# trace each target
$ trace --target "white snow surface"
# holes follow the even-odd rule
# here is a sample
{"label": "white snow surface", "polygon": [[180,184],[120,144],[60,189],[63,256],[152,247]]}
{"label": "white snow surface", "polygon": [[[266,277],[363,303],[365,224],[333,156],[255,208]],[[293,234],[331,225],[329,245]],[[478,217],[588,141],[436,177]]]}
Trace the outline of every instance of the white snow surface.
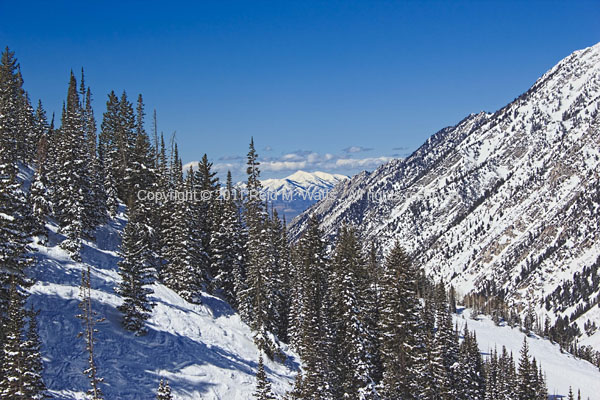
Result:
{"label": "white snow surface", "polygon": [[[550,395],[567,397],[570,385],[577,395],[577,389],[581,390],[582,399],[600,400],[600,372],[598,368],[586,361],[577,358],[567,353],[561,352],[559,345],[554,344],[547,340],[532,334],[527,337],[530,356],[535,357],[538,367],[541,366],[546,375],[549,396]],[[520,356],[520,351],[526,336],[519,328],[512,328],[503,324],[499,326],[486,316],[479,316],[475,319],[471,319],[471,310],[466,309],[455,316],[455,321],[461,331],[466,323],[470,331],[475,331],[480,350],[485,358],[496,348],[500,354],[504,345],[512,353],[517,367]]]}
{"label": "white snow surface", "polygon": [[[36,263],[32,273],[38,282],[30,288],[30,303],[41,312],[38,318],[44,364],[44,379],[53,397],[59,399],[83,399],[89,382],[82,372],[87,366],[87,354],[82,340],[76,337],[82,328],[78,319],[79,287],[82,270],[90,266],[94,310],[107,319],[97,326],[95,353],[99,375],[105,378],[103,389],[106,399],[153,399],[160,378],[168,379],[176,399],[251,399],[255,384],[255,374],[259,354],[249,329],[227,303],[209,294],[202,295],[203,305],[193,305],[181,299],[177,294],[160,284],[155,284],[153,299],[156,304],[148,324],[149,332],[146,336],[135,336],[120,326],[120,314],[116,308],[122,299],[113,292],[120,278],[117,272],[119,234],[127,220],[122,213],[115,221],[97,230],[97,243],[85,242],[80,263],[72,261],[68,254],[56,245],[62,238],[50,224],[50,245],[34,245]],[[558,346],[542,338],[531,335],[528,339],[531,353],[546,372],[550,394],[567,395],[569,386],[582,389],[583,398],[600,399],[600,371],[590,363],[561,352]],[[476,333],[480,349],[485,356],[495,347],[500,351],[503,345],[517,358],[525,336],[519,329],[496,325],[484,315],[472,320],[470,310],[462,310],[454,319],[461,331],[465,323]],[[299,363],[298,357],[281,344],[289,357],[285,365],[265,360],[266,371],[276,393],[280,395],[291,388]]]}
{"label": "white snow surface", "polygon": [[[148,324],[149,331],[147,335],[139,337],[123,329],[120,322],[121,315],[117,308],[123,300],[113,291],[120,279],[117,272],[119,233],[125,223],[123,214],[113,222],[97,230],[97,243],[87,242],[83,246],[81,263],[73,262],[67,253],[57,246],[62,237],[54,233],[56,227],[52,226],[49,246],[34,245],[36,263],[32,273],[38,281],[30,289],[30,303],[41,312],[38,318],[44,364],[44,379],[54,399],[83,399],[89,380],[81,373],[87,366],[87,354],[84,350],[84,342],[76,335],[82,330],[81,321],[75,317],[78,313],[80,279],[82,270],[90,265],[93,303],[94,310],[107,319],[97,325],[95,353],[99,376],[105,379],[102,389],[106,399],[154,399],[159,380],[164,378],[169,380],[175,399],[251,399],[255,386],[255,376],[259,354],[249,328],[225,301],[207,294],[202,295],[202,305],[193,305],[183,300],[174,292],[160,284],[153,285],[155,306]],[[265,368],[275,393],[282,394],[291,387],[298,366],[298,358],[282,346],[289,356],[285,365],[265,360]]]}

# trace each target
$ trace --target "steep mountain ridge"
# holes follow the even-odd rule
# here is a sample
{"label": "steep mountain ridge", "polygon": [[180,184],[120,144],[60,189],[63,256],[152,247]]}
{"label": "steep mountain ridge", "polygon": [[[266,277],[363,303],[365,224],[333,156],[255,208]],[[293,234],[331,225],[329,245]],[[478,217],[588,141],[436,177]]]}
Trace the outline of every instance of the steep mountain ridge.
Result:
{"label": "steep mountain ridge", "polygon": [[[541,318],[571,315],[577,307],[593,308],[600,292],[597,284],[583,297],[563,307],[556,301],[545,302],[546,297],[584,268],[594,264],[600,252],[600,191],[598,187],[600,166],[600,118],[598,114],[600,94],[600,43],[592,47],[574,52],[546,73],[526,92],[497,112],[473,114],[454,126],[442,129],[405,160],[395,160],[380,167],[372,173],[362,173],[336,187],[325,200],[317,204],[293,221],[290,231],[296,237],[301,234],[310,215],[318,217],[326,234],[332,237],[343,222],[355,225],[366,240],[378,242],[383,252],[398,239],[427,272],[456,286],[460,293],[479,292],[498,295],[523,308],[531,303]],[[598,316],[583,312],[577,321],[581,328],[587,319]],[[584,341],[600,346],[600,338],[597,333]]]}

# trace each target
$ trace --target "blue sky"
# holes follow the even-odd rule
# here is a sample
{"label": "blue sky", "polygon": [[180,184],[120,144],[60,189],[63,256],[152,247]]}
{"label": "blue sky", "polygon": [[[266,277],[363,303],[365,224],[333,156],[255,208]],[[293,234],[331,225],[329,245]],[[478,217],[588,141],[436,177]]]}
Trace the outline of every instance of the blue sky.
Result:
{"label": "blue sky", "polygon": [[167,1],[103,2],[21,2],[0,0],[0,44],[15,50],[22,67],[26,88],[35,102],[40,97],[49,111],[59,111],[66,92],[69,70],[86,69],[86,82],[91,86],[99,118],[109,91],[127,91],[131,99],[143,92],[148,112],[157,108],[159,129],[169,135],[175,131],[184,163],[199,159],[205,153],[222,168],[232,168],[239,177],[250,136],[254,136],[266,177],[284,176],[299,168],[349,174],[372,168],[389,158],[403,156],[418,147],[428,136],[473,112],[497,110],[527,89],[540,75],[572,51],[600,42],[600,2],[596,1],[329,1],[210,1],[188,2]]}

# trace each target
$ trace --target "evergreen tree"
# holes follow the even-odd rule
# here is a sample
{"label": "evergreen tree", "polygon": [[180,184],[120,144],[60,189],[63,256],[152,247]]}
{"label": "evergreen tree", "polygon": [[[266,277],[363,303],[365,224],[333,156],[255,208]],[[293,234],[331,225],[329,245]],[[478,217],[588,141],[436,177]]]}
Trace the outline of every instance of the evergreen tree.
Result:
{"label": "evergreen tree", "polygon": [[418,271],[413,265],[398,242],[397,242],[386,259],[382,276],[381,313],[379,328],[381,340],[381,355],[384,368],[380,391],[382,399],[410,399],[417,398],[418,390],[416,386],[418,375],[417,361],[419,357],[417,345],[417,339],[419,327],[418,315],[420,306],[417,296],[417,283]]}
{"label": "evergreen tree", "polygon": [[43,366],[41,356],[41,341],[39,337],[36,318],[39,313],[31,309],[28,313],[28,326],[26,339],[23,345],[24,358],[24,366],[26,371],[23,377],[24,383],[24,390],[25,398],[33,400],[40,400],[46,398],[46,387],[42,377]]}
{"label": "evergreen tree", "polygon": [[468,328],[465,324],[462,343],[460,344],[459,361],[458,397],[472,400],[484,398],[485,394],[485,378],[483,366],[483,361],[479,350],[475,333],[469,332]]}
{"label": "evergreen tree", "polygon": [[518,395],[519,400],[531,399],[535,399],[537,386],[537,368],[532,365],[529,354],[529,347],[525,336],[520,353],[520,356],[518,370]]}
{"label": "evergreen tree", "polygon": [[[163,235],[164,256],[167,262],[161,269],[162,280],[168,287],[175,291],[186,300],[193,303],[200,303],[200,296],[205,276],[203,268],[206,263],[198,263],[198,259],[204,255],[200,240],[193,235],[194,229],[191,202],[184,199],[179,199],[171,204],[171,215]],[[191,188],[190,183],[192,177],[188,177],[187,184],[182,180],[181,163],[175,150],[172,174],[176,180],[175,187],[177,193],[185,193],[187,188]]]}
{"label": "evergreen tree", "polygon": [[376,394],[372,373],[374,368],[373,361],[373,332],[370,332],[366,319],[368,310],[366,300],[363,296],[369,283],[366,279],[366,263],[362,255],[361,245],[354,229],[347,227],[341,227],[332,261],[333,274],[332,278],[333,318],[332,324],[335,338],[332,363],[335,367],[334,395],[338,398],[360,399],[373,398]]}
{"label": "evergreen tree", "polygon": [[88,354],[88,367],[83,372],[89,380],[90,384],[90,388],[87,392],[88,398],[92,400],[103,400],[103,395],[100,386],[104,379],[98,376],[94,352],[94,348],[96,341],[94,336],[98,329],[94,327],[105,319],[97,317],[97,313],[93,311],[92,307],[91,292],[91,277],[90,268],[88,265],[87,270],[83,270],[80,288],[80,296],[81,300],[79,306],[81,313],[76,316],[82,320],[83,330],[78,336],[84,338],[85,348]]}
{"label": "evergreen tree", "polygon": [[171,400],[173,399],[170,386],[169,385],[168,381],[161,379],[159,385],[156,399],[159,400]]}
{"label": "evergreen tree", "polygon": [[55,184],[56,207],[55,212],[61,227],[61,232],[67,237],[61,244],[62,248],[71,252],[74,258],[78,260],[82,237],[85,233],[84,221],[86,201],[89,197],[90,184],[88,174],[85,149],[83,117],[77,90],[77,84],[73,73],[71,73],[66,105],[63,109],[62,123],[60,131],[60,145],[57,151],[59,169],[53,173],[56,175]]}
{"label": "evergreen tree", "polygon": [[98,156],[100,167],[103,172],[106,197],[107,210],[110,216],[114,217],[116,214],[118,203],[117,183],[119,167],[119,146],[122,142],[118,138],[120,128],[119,115],[119,101],[113,90],[111,91],[106,104],[106,110],[103,115],[103,120],[102,120],[98,146]]}
{"label": "evergreen tree", "polygon": [[273,330],[279,339],[287,343],[289,342],[288,332],[289,328],[289,318],[291,303],[291,275],[292,271],[291,262],[291,254],[285,220],[280,220],[276,210],[273,208],[270,224],[270,228],[271,235],[270,239],[274,262],[268,290],[271,297],[270,301],[273,311]]}
{"label": "evergreen tree", "polygon": [[265,372],[262,353],[260,353],[256,376],[256,390],[252,396],[258,400],[275,400],[276,398],[272,392],[271,385],[269,381]]}
{"label": "evergreen tree", "polygon": [[303,381],[302,372],[298,371],[294,382],[294,386],[292,390],[286,393],[285,400],[302,400],[304,399],[302,389],[303,385]]}
{"label": "evergreen tree", "polygon": [[232,183],[230,170],[228,171],[226,185],[222,200],[221,211],[221,222],[216,228],[211,238],[212,259],[211,270],[216,272],[214,280],[214,284],[218,291],[232,306],[237,308],[239,305],[237,301],[244,279],[243,252],[244,247],[239,209],[236,203],[236,193]]}
{"label": "evergreen tree", "polygon": [[304,373],[302,383],[302,391],[305,399],[333,399],[329,383],[331,366],[328,359],[331,355],[332,344],[328,325],[330,305],[328,280],[330,276],[330,271],[326,255],[325,242],[319,229],[318,222],[315,218],[310,218],[307,229],[299,240],[293,252],[293,262],[295,266],[295,276],[292,289],[293,300],[290,324],[292,335],[292,345],[298,352],[303,362]]}
{"label": "evergreen tree", "polygon": [[0,63],[0,148],[2,152],[0,155],[0,161],[4,169],[3,174],[15,175],[15,171],[17,160],[22,160],[23,158],[19,151],[19,143],[23,141],[23,133],[20,128],[20,108],[22,104],[22,80],[19,71],[19,65],[14,53],[7,47],[1,54]]}
{"label": "evergreen tree", "polygon": [[37,166],[30,189],[29,196],[29,201],[32,206],[33,228],[33,235],[38,236],[41,242],[45,243],[47,239],[47,234],[45,226],[47,217],[51,212],[51,204],[49,200],[49,196],[48,189],[49,183],[46,164],[47,160],[48,144],[46,134],[39,139],[36,161]]}
{"label": "evergreen tree", "polygon": [[194,192],[198,194],[194,202],[196,217],[197,232],[202,242],[202,247],[206,252],[208,258],[207,262],[211,263],[211,267],[207,271],[212,278],[217,275],[218,271],[212,269],[212,263],[214,256],[211,246],[212,236],[214,232],[220,224],[222,215],[219,199],[220,193],[220,185],[215,171],[212,170],[213,163],[209,162],[205,153],[198,164],[198,170],[193,174]]}
{"label": "evergreen tree", "polygon": [[122,241],[122,259],[119,263],[119,272],[121,279],[116,292],[123,297],[124,301],[118,308],[123,314],[123,324],[126,329],[141,335],[146,333],[145,320],[149,318],[153,305],[148,297],[154,291],[149,287],[155,280],[155,256],[150,247],[152,236],[151,230],[147,223],[147,219],[144,214],[143,207],[140,203],[133,203],[130,209],[129,221],[124,230]]}
{"label": "evergreen tree", "polygon": [[240,294],[242,317],[248,321],[255,334],[255,340],[260,349],[266,352],[268,357],[272,357],[272,345],[268,338],[267,332],[270,327],[272,306],[269,301],[268,287],[266,282],[272,271],[273,265],[272,253],[268,248],[269,228],[266,223],[266,215],[261,198],[261,192],[262,186],[259,179],[260,174],[258,156],[255,150],[253,140],[251,140],[250,147],[247,158],[247,181],[246,188],[247,192],[244,211],[244,222],[248,232],[247,249],[247,274],[246,278],[247,286]]}
{"label": "evergreen tree", "polygon": [[28,372],[26,368],[26,363],[23,352],[23,335],[25,324],[23,304],[24,304],[23,295],[13,281],[10,288],[7,321],[4,328],[5,332],[5,336],[2,349],[3,357],[1,368],[0,393],[2,398],[21,400],[27,399],[25,389],[25,377]]}
{"label": "evergreen tree", "polygon": [[87,163],[87,167],[90,183],[90,187],[86,201],[86,211],[85,215],[86,231],[93,232],[97,226],[106,222],[107,216],[107,195],[105,189],[102,163],[99,157],[97,145],[96,123],[92,106],[92,98],[90,88],[85,89],[82,70],[81,92],[82,100],[85,99],[83,107],[83,112]]}

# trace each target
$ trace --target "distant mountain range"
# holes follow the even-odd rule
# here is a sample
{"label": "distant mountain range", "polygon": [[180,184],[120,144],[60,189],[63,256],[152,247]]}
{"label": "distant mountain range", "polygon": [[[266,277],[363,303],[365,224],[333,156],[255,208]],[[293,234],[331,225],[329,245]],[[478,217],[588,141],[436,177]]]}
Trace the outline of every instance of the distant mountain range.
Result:
{"label": "distant mountain range", "polygon": [[[306,172],[301,170],[281,179],[268,179],[261,181],[264,188],[264,193],[269,200],[269,205],[275,208],[279,214],[281,218],[285,217],[288,222],[314,204],[318,201],[326,197],[331,190],[340,182],[349,179],[346,175],[332,174],[318,171],[314,172]],[[244,183],[238,183],[236,187],[244,187]]]}
{"label": "distant mountain range", "polygon": [[[356,226],[365,241],[378,243],[383,253],[397,240],[405,246],[414,260],[430,274],[454,285],[461,294],[479,293],[503,299],[523,313],[532,307],[541,321],[566,317],[583,332],[586,321],[600,323],[600,90],[600,43],[568,56],[537,80],[531,88],[497,112],[472,114],[454,126],[445,128],[433,135],[407,159],[388,162],[371,173],[362,173],[337,185],[326,199],[313,206],[292,222],[290,232],[296,238],[303,233],[310,216],[317,216],[326,235],[334,236],[344,223]],[[600,350],[600,331],[589,329],[580,339],[580,344],[589,344]]]}

